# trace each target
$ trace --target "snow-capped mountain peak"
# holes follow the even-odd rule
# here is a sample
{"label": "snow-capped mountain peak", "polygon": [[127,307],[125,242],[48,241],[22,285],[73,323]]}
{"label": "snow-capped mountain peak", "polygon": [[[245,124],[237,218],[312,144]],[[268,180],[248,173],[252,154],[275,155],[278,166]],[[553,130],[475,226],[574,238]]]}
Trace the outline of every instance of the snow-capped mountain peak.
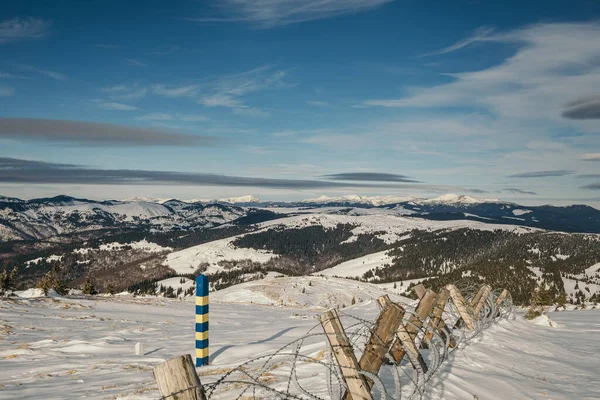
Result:
{"label": "snow-capped mountain peak", "polygon": [[261,200],[251,195],[244,195],[244,196],[225,198],[219,199],[219,202],[230,203],[230,204],[247,203],[259,203]]}
{"label": "snow-capped mountain peak", "polygon": [[449,194],[445,194],[435,198],[421,201],[421,203],[426,204],[471,204],[488,203],[490,202],[497,203],[502,201],[495,199],[479,199],[469,196],[465,195]]}
{"label": "snow-capped mountain peak", "polygon": [[363,204],[375,206],[379,206],[404,202],[415,200],[415,198],[411,196],[405,197],[389,195],[387,196],[370,196],[348,195],[337,197],[331,197],[323,195],[317,198],[301,200],[301,203],[321,204],[334,203],[344,203]]}

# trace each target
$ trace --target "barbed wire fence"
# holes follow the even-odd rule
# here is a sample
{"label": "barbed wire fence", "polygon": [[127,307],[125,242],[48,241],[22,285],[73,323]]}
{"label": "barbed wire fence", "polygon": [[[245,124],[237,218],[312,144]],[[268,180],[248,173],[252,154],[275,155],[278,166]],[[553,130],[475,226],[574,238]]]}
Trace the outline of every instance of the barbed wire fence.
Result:
{"label": "barbed wire fence", "polygon": [[367,320],[342,310],[331,310],[322,315],[319,321],[303,336],[289,343],[272,353],[253,358],[235,367],[221,370],[209,369],[202,376],[203,382],[198,381],[179,390],[162,389],[157,366],[155,375],[164,399],[312,399],[316,400],[375,399],[419,399],[423,397],[427,383],[451,353],[478,335],[490,325],[510,316],[513,311],[511,295],[506,289],[494,290],[486,285],[480,287],[470,284],[447,285],[437,293],[419,286],[414,289],[420,299],[416,307],[394,303],[386,296],[379,298],[380,314],[376,321]]}

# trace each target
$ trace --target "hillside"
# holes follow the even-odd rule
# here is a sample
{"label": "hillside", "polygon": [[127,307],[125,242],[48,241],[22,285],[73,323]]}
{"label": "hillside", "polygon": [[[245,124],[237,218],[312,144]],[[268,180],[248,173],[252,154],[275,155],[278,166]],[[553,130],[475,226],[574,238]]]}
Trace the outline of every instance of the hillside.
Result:
{"label": "hillside", "polygon": [[[6,340],[0,340],[0,397],[18,400],[37,398],[55,400],[69,398],[140,400],[151,400],[159,397],[151,368],[171,358],[194,351],[194,333],[193,302],[170,299],[117,296],[88,298],[18,299],[2,303],[0,333]],[[500,392],[504,398],[539,398],[540,394],[559,400],[578,398],[594,398],[600,389],[596,376],[597,358],[595,350],[600,348],[597,326],[600,322],[599,310],[552,312],[547,315],[560,327],[552,328],[524,320],[521,314],[488,328],[481,335],[453,353],[434,374],[424,393],[423,399],[495,399]],[[306,307],[287,307],[232,303],[215,297],[211,303],[210,336],[211,365],[197,369],[203,384],[214,382],[226,371],[253,358],[271,354],[285,345],[303,336],[318,323],[313,319],[323,311]],[[298,378],[303,385],[328,396],[323,374],[315,376],[311,369],[299,369]],[[378,313],[377,304],[369,299],[342,310],[351,315],[372,321]],[[285,383],[286,376],[274,369],[268,384]],[[303,348],[302,353],[316,355],[326,347],[322,345]],[[246,285],[241,285],[236,297],[234,287],[227,291],[235,299],[244,297]],[[143,344],[143,355],[135,355],[135,343]],[[228,398],[225,391],[214,398]],[[347,281],[348,289],[355,284]]]}

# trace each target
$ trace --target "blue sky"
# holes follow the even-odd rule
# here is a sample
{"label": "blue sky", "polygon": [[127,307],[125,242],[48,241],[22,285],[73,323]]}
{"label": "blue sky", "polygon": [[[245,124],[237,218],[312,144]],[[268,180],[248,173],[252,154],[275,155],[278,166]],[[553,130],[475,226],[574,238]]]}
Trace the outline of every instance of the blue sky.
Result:
{"label": "blue sky", "polygon": [[25,198],[65,194],[98,198],[154,197],[217,198],[251,193],[261,198],[279,200],[341,194],[434,196],[450,192],[533,204],[600,203],[600,3],[592,1],[513,1],[501,2],[469,1],[335,0],[110,1],[31,1],[0,5],[0,194]]}

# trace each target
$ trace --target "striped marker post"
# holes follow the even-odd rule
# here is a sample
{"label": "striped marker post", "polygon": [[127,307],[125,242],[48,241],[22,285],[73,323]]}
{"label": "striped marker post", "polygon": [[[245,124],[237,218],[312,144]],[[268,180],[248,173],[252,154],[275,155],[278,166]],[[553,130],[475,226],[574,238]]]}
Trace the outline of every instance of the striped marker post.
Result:
{"label": "striped marker post", "polygon": [[196,322],[195,326],[196,358],[196,367],[200,367],[209,364],[209,282],[207,276],[201,275],[196,278]]}

